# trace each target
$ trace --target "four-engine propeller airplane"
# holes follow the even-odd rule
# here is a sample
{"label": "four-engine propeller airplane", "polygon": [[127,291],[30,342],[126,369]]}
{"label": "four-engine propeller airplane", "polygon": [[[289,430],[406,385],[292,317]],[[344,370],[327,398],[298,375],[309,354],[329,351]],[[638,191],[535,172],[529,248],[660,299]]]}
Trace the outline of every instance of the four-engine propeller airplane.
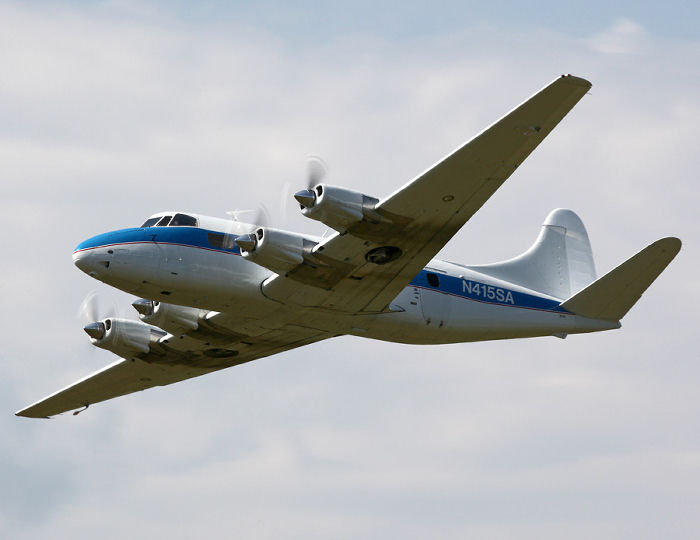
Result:
{"label": "four-engine propeller airplane", "polygon": [[142,226],[100,234],[81,243],[72,254],[75,265],[91,277],[142,298],[133,303],[141,321],[109,317],[84,326],[93,344],[116,354],[122,359],[16,413],[28,417],[47,417],[151,387],[166,385],[340,335],[351,335],[401,343],[437,344],[591,332],[620,328],[620,320],[680,250],[681,241],[671,237],[656,241],[598,280],[586,230],[577,215],[569,210],[555,209],[547,217],[533,246],[520,256],[504,262],[479,266],[467,266],[434,259],[435,255],[505,181],[591,87],[589,81],[569,75],[559,78],[415,179],[382,200],[358,192],[321,183],[294,195],[304,215],[336,230],[327,239],[185,212],[162,212],[149,217]]}

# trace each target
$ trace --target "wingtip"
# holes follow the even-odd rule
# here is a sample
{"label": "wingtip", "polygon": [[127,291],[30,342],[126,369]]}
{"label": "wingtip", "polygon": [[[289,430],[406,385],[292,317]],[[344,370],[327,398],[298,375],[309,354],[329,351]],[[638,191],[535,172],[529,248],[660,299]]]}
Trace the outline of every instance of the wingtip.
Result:
{"label": "wingtip", "polygon": [[586,79],[570,74],[562,74],[560,78],[565,79],[567,83],[583,86],[590,88],[592,87],[592,83]]}
{"label": "wingtip", "polygon": [[46,416],[34,415],[30,412],[33,406],[31,406],[20,410],[14,413],[16,417],[33,418],[39,418],[48,419],[52,418],[50,416]]}
{"label": "wingtip", "polygon": [[677,237],[670,236],[658,240],[655,244],[659,245],[663,245],[663,247],[672,253],[674,257],[681,250],[682,246],[682,241]]}

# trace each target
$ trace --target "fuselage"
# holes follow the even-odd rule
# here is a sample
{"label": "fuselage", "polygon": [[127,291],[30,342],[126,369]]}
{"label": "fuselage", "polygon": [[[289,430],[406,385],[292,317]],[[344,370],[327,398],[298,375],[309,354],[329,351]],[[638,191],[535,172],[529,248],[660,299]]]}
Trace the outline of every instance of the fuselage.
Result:
{"label": "fuselage", "polygon": [[590,332],[620,327],[619,323],[579,317],[560,307],[562,300],[460,265],[433,259],[397,296],[384,313],[359,315],[284,304],[265,296],[262,284],[275,273],[244,259],[233,239],[252,230],[255,226],[235,221],[187,213],[163,212],[152,217],[141,227],[117,230],[93,237],[79,244],[73,254],[74,263],[90,276],[126,292],[152,300],[219,312],[243,315],[248,319],[270,321],[294,318],[298,323],[337,334],[349,334],[388,341],[421,344],[449,343],[550,335],[564,336],[570,333]]}

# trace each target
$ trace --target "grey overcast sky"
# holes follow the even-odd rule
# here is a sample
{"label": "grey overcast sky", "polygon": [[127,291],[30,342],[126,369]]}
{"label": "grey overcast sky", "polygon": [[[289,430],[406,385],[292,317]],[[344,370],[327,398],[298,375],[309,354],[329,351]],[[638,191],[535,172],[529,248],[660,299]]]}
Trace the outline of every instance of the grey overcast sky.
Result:
{"label": "grey overcast sky", "polygon": [[[0,383],[0,537],[13,539],[161,537],[546,539],[695,538],[700,527],[699,252],[700,19],[697,2],[590,2],[571,7],[561,2],[135,2],[0,2],[0,205],[2,216]],[[13,411],[111,362],[111,354],[91,348],[75,315],[82,298],[94,288],[130,318],[130,297],[98,285],[71,265],[71,251],[81,240],[103,231],[135,225],[157,210],[182,209],[215,215],[264,203],[279,226],[320,233],[321,229],[280,204],[281,193],[304,182],[304,155],[318,153],[331,165],[329,181],[382,197],[430,165],[563,72],[591,79],[593,90],[442,252],[441,257],[470,264],[513,257],[531,245],[546,214],[555,207],[573,208],[587,225],[600,275],[662,235],[677,235],[685,242],[682,252],[624,320],[621,330],[596,335],[426,347],[339,338],[190,381],[101,404],[80,415],[41,421],[13,417]]]}

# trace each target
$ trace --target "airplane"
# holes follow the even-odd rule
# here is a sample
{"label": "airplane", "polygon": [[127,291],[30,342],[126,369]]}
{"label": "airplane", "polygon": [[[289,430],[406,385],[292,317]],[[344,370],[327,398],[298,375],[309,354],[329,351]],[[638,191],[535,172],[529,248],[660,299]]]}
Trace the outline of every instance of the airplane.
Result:
{"label": "airplane", "polygon": [[293,195],[303,216],[321,222],[335,232],[321,237],[181,211],[155,213],[140,226],[99,234],[79,244],[72,255],[76,266],[91,277],[138,297],[133,303],[140,320],[110,317],[88,323],[84,329],[94,346],[114,352],[120,360],[17,412],[16,416],[46,418],[68,411],[80,412],[93,404],[156,386],[163,386],[341,335],[412,344],[438,344],[586,333],[620,328],[622,318],[679,252],[682,241],[674,237],[661,238],[598,279],[587,232],[580,218],[572,210],[556,209],[547,216],[533,245],[521,255],[497,264],[465,265],[435,259],[436,254],[482,206],[590,89],[590,81],[564,74],[443,159],[384,199],[320,182]]}

